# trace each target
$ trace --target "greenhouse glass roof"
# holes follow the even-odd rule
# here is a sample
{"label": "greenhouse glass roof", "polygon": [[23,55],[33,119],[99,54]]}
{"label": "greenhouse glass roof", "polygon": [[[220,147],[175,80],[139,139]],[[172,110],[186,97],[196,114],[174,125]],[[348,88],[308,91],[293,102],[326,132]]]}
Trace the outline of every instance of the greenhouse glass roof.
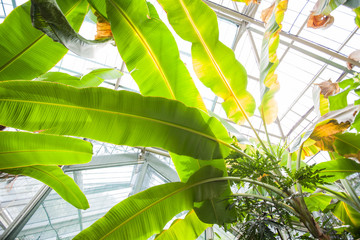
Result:
{"label": "greenhouse glass roof", "polygon": [[[115,204],[129,196],[142,190],[165,182],[178,181],[177,174],[167,152],[156,148],[134,148],[93,141],[94,147],[94,158],[90,165],[68,166],[62,169],[75,179],[88,197],[92,208],[86,211],[78,210],[63,200],[53,191],[31,178],[21,177],[12,181],[0,182],[0,235],[4,233],[11,239],[69,239],[98,219]],[[280,85],[280,91],[275,95],[280,108],[276,122],[267,126],[271,142],[276,143],[286,141],[290,143],[310,126],[317,117],[313,107],[312,92],[314,84],[329,80],[336,81],[352,77],[360,71],[360,63],[350,70],[346,67],[347,56],[359,48],[360,33],[354,21],[355,14],[351,9],[341,6],[332,13],[335,19],[334,25],[326,29],[313,29],[306,26],[309,14],[316,2],[315,0],[290,0],[285,16],[277,53],[280,63],[276,71]],[[265,29],[261,17],[261,12],[272,4],[272,0],[262,0],[260,5],[253,4],[247,5],[229,0],[220,0],[216,1],[202,0],[217,13],[220,33],[220,41],[235,51],[236,58],[244,65],[248,75],[248,91],[253,95],[259,107],[260,90],[259,81],[259,58],[262,40]],[[104,81],[100,86],[112,89],[139,92],[137,85],[127,70],[114,45],[107,45],[95,58],[91,59],[81,57],[69,51],[65,56],[51,71],[58,71],[76,75],[83,75],[97,68],[116,67],[125,74],[119,79]],[[156,1],[151,0],[157,9],[160,16],[173,33],[179,47],[181,60],[185,63],[203,98],[207,109],[220,116],[233,126],[233,134],[252,138],[256,137],[247,123],[239,127],[228,120],[221,104],[223,100],[216,95],[199,81],[192,67],[191,44],[178,37],[168,22],[166,14]],[[2,0],[0,6],[0,23],[15,8],[26,1],[17,0]],[[89,17],[86,17],[79,34],[88,39],[93,39],[96,32],[96,26]],[[265,138],[263,125],[258,110],[250,119],[261,137]],[[316,155],[316,161],[322,161],[321,153]],[[232,237],[223,235],[224,239]]]}

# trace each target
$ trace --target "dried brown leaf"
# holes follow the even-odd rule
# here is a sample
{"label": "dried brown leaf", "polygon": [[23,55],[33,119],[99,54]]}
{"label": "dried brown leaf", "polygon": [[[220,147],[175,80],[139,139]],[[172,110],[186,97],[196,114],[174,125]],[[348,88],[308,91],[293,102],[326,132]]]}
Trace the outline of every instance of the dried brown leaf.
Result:
{"label": "dried brown leaf", "polygon": [[324,15],[320,14],[318,15],[314,15],[314,13],[311,13],[308,20],[307,25],[308,28],[316,28],[314,29],[320,28],[324,28],[324,29],[329,27],[333,24],[334,20],[334,17],[330,15]]}
{"label": "dried brown leaf", "polygon": [[96,24],[97,28],[97,33],[95,37],[95,40],[104,39],[108,38],[113,37],[112,31],[111,30],[110,23],[106,22],[102,22],[102,23],[99,22]]}
{"label": "dried brown leaf", "polygon": [[268,21],[270,18],[274,8],[275,4],[275,2],[273,2],[271,6],[263,10],[262,10],[261,14],[261,18],[263,22],[268,23]]}
{"label": "dried brown leaf", "polygon": [[349,128],[351,124],[349,121],[345,122],[338,123],[336,120],[331,120],[326,123],[322,125],[316,126],[310,137],[312,139],[316,141],[320,141],[325,138],[343,132]]}
{"label": "dried brown leaf", "polygon": [[[360,62],[360,50],[355,50],[357,51],[352,52],[349,56],[348,58],[358,62]],[[352,64],[348,62],[347,63],[347,67],[350,71],[353,67],[353,64]]]}
{"label": "dried brown leaf", "polygon": [[314,84],[320,87],[320,93],[326,98],[339,92],[340,90],[338,83],[332,83],[331,80],[327,80],[329,81],[325,81],[319,84]]}
{"label": "dried brown leaf", "polygon": [[96,25],[97,29],[97,33],[95,37],[95,40],[104,39],[108,38],[113,37],[113,35],[111,29],[110,23],[103,17],[99,14],[100,13],[95,12],[95,16],[97,17],[97,23]]}

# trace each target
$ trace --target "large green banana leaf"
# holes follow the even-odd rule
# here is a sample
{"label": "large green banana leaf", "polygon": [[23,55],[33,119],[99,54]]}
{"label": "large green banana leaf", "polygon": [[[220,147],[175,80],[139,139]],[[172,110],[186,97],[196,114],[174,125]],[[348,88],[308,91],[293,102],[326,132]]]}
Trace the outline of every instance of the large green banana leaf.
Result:
{"label": "large green banana leaf", "polygon": [[150,146],[159,147],[183,155],[206,160],[224,158],[229,152],[229,138],[226,130],[217,119],[208,116],[203,111],[187,107],[180,102],[156,97],[144,97],[135,93],[124,91],[118,91],[102,88],[85,88],[79,89],[56,83],[32,81],[6,81],[0,83],[0,124],[30,131],[36,131],[41,130],[45,133],[86,137],[115,144],[133,146]]}
{"label": "large green banana leaf", "polygon": [[80,88],[87,87],[96,87],[100,85],[105,79],[115,79],[120,78],[123,74],[118,70],[110,68],[100,68],[102,69],[98,69],[94,70],[87,74],[81,77],[82,78],[78,77],[72,76],[68,74],[60,72],[49,72],[42,75],[38,78],[35,80],[41,81],[45,81],[62,83],[68,85]]}
{"label": "large green banana leaf", "polygon": [[279,34],[282,27],[281,23],[284,17],[284,13],[287,8],[288,0],[277,0],[273,3],[275,4],[269,20],[267,24],[262,43],[260,65],[260,78],[261,100],[261,104],[259,110],[266,124],[270,124],[276,120],[278,112],[278,106],[276,101],[274,98],[275,93],[279,90],[279,85],[275,71],[279,63],[276,53],[279,43]]}
{"label": "large green banana leaf", "polygon": [[360,172],[360,164],[359,164],[354,161],[350,159],[342,158],[334,160],[320,163],[314,166],[313,170],[324,169],[319,173],[320,177],[321,175],[325,175],[329,176],[326,180],[326,181],[331,182],[335,182],[335,181],[340,179],[344,179],[348,176],[355,173]]}
{"label": "large green banana leaf", "polygon": [[[118,50],[127,67],[133,78],[137,83],[142,94],[148,96],[159,96],[171,99],[179,100],[188,106],[198,107],[205,110],[205,107],[200,95],[190,75],[183,62],[180,60],[178,48],[174,38],[169,30],[163,22],[156,16],[156,12],[153,6],[147,4],[142,0],[107,0],[107,14]],[[153,10],[150,16],[149,8]]]}
{"label": "large green banana leaf", "polygon": [[95,57],[97,53],[108,43],[108,39],[102,40],[88,40],[84,38],[74,30],[66,18],[55,0],[31,0],[32,5],[31,10],[31,16],[32,22],[34,27],[40,30],[55,41],[60,43],[73,52],[80,56],[91,58]]}
{"label": "large green banana leaf", "polygon": [[341,220],[344,224],[349,225],[354,229],[349,231],[354,232],[358,233],[355,235],[359,236],[360,234],[360,213],[353,208],[349,205],[344,202],[340,201],[336,204],[336,206],[332,211],[335,216]]}
{"label": "large green banana leaf", "polygon": [[218,181],[224,173],[217,169],[209,166],[201,169],[192,176],[187,183],[178,182],[165,184],[153,187],[130,197],[121,202],[112,208],[107,214],[92,225],[77,235],[74,239],[147,239],[152,235],[161,231],[166,223],[172,219],[177,214],[182,211],[192,209],[194,202],[199,202],[219,196],[228,186],[227,181]]}
{"label": "large green banana leaf", "polygon": [[192,54],[194,69],[199,79],[217,95],[224,99],[223,106],[229,118],[238,123],[243,123],[245,119],[244,114],[248,115],[252,115],[255,109],[255,102],[252,96],[246,91],[247,81],[247,75],[244,68],[235,58],[233,51],[227,47],[218,40],[219,36],[218,26],[216,14],[204,3],[200,0],[159,0],[158,2],[162,5],[168,15],[169,22],[180,37],[188,41],[192,42]]}
{"label": "large green banana leaf", "polygon": [[65,200],[74,206],[80,209],[85,209],[89,208],[88,202],[85,196],[73,179],[64,173],[61,168],[55,165],[45,166],[36,165],[34,166],[25,167],[21,168],[3,169],[1,171],[17,175],[23,175],[31,177],[36,179],[44,183],[53,189]]}
{"label": "large green banana leaf", "polygon": [[201,235],[199,234],[203,233],[206,229],[207,228],[212,226],[208,224],[201,223],[196,214],[194,210],[193,210],[188,213],[184,219],[179,219],[175,220],[169,228],[169,229],[163,231],[159,234],[156,236],[155,240],[187,240],[196,239]]}
{"label": "large green banana leaf", "polygon": [[92,144],[83,140],[66,137],[41,134],[35,134],[23,132],[0,132],[0,169],[9,168],[15,168],[36,165],[62,165],[83,164],[91,161],[92,153]]}
{"label": "large green banana leaf", "polygon": [[[50,38],[32,26],[30,18],[30,1],[18,7],[13,11],[9,15],[0,26],[0,50],[1,54],[0,63],[0,81],[6,80],[21,79],[30,80],[48,71],[66,54],[67,50],[65,47],[58,43],[53,42]],[[86,14],[88,9],[86,0],[60,0],[59,6],[70,23],[75,30],[79,29]]]}

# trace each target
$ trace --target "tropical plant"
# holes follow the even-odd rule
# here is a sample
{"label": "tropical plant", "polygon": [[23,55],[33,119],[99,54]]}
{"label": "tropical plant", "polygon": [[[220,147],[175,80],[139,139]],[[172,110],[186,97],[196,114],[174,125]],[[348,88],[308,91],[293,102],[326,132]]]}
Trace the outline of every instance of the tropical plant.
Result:
{"label": "tropical plant", "polygon": [[[91,158],[91,143],[67,136],[87,138],[119,145],[157,147],[169,151],[181,181],[156,186],[132,196],[114,206],[105,216],[77,235],[74,239],[146,239],[157,233],[156,239],[184,239],[195,238],[209,226],[217,224],[230,231],[238,232],[239,239],[273,239],[287,235],[292,239],[303,233],[302,238],[334,239],[349,236],[360,237],[360,201],[347,176],[360,172],[360,165],[354,159],[360,160],[360,135],[348,130],[350,126],[359,131],[358,99],[350,107],[345,100],[350,91],[358,92],[358,77],[342,81],[339,85],[345,91],[329,91],[329,85],[318,85],[319,91],[315,96],[315,106],[320,118],[310,129],[296,140],[289,151],[286,145],[272,145],[268,135],[265,142],[255,131],[250,118],[256,108],[254,99],[247,90],[247,75],[245,69],[236,59],[232,50],[220,42],[216,15],[202,0],[158,0],[167,14],[170,24],[180,37],[191,43],[193,66],[197,77],[218,96],[224,100],[223,107],[229,119],[238,124],[248,123],[258,139],[243,148],[236,138],[231,138],[222,121],[210,115],[186,67],[179,57],[179,52],[172,33],[159,17],[154,6],[144,0],[63,1],[47,0],[33,0],[14,10],[0,26],[0,34],[6,41],[0,42],[0,49],[4,54],[0,61],[0,125],[32,132],[0,132],[0,170],[4,173],[34,177],[50,186],[75,207],[84,209],[88,207],[87,199],[71,178],[64,174],[59,166],[89,162]],[[96,87],[105,79],[118,78],[121,73],[115,69],[97,69],[80,78],[61,73],[48,72],[64,55],[68,49],[83,56],[93,56],[95,50],[112,39],[88,40],[79,35],[77,31],[90,8],[101,24],[110,24],[113,38],[117,48],[129,71],[139,87],[141,94]],[[273,96],[279,88],[275,71],[279,61],[276,56],[282,20],[287,7],[287,0],[276,0],[271,8],[266,11],[266,33],[263,40],[260,65],[261,103],[259,110],[265,126],[277,118],[277,106]],[[312,155],[321,150],[328,151],[331,161],[309,166],[301,160],[306,156]],[[183,220],[176,220],[168,230],[162,231],[165,224],[184,209],[190,211]],[[229,187],[237,186],[239,191],[233,193]],[[333,6],[333,1],[326,1],[324,6]],[[314,211],[322,217],[314,218]]]}

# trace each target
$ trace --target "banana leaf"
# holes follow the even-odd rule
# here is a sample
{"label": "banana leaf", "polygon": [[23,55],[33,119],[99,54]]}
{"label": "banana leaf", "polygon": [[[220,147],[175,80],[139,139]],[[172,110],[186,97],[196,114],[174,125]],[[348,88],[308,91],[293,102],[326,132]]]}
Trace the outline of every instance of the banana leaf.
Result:
{"label": "banana leaf", "polygon": [[[111,0],[107,0],[107,16],[111,24],[112,30],[119,52],[126,64],[129,71],[134,79],[137,83],[142,94],[148,96],[159,96],[180,101],[191,107],[196,107],[206,111],[203,101],[185,66],[179,57],[179,52],[174,38],[163,22],[159,18],[153,5],[140,0],[125,1]],[[175,165],[181,180],[186,182],[189,176],[203,166],[207,165],[211,165],[221,169],[226,173],[224,160],[202,161],[191,157],[181,156],[174,153],[169,153]]]}
{"label": "banana leaf", "polygon": [[[66,54],[67,49],[59,43],[54,42],[48,37],[40,31],[34,28],[31,23],[30,16],[30,1],[13,10],[0,26],[0,50],[1,54],[0,63],[0,81],[18,79],[30,80],[48,71]],[[73,28],[78,31],[86,14],[88,3],[84,0],[61,0],[58,5]]]}
{"label": "banana leaf", "polygon": [[[156,15],[156,11],[152,5],[147,5],[145,1],[141,0],[107,0],[107,14],[118,50],[127,67],[133,78],[137,83],[142,94],[146,96],[158,96],[181,101],[187,106],[198,107],[205,110],[205,106],[197,89],[188,71],[179,56],[179,51],[174,38],[169,30],[166,26]],[[150,15],[149,9],[152,9],[152,14]]]}
{"label": "banana leaf", "polygon": [[[344,90],[335,95],[329,96],[330,110],[338,110],[346,107],[348,104],[347,98],[350,91],[354,91],[355,93],[360,90],[359,85],[360,87],[360,75],[359,75],[349,79],[344,80],[339,83],[339,87]],[[354,102],[357,103],[357,101]],[[359,101],[358,104],[360,103]]]}
{"label": "banana leaf", "polygon": [[49,72],[42,75],[35,80],[41,81],[45,81],[61,83],[75,87],[81,88],[86,87],[96,87],[100,85],[105,79],[115,79],[120,78],[123,74],[118,70],[110,68],[103,68],[94,70],[87,74],[81,77],[76,77],[65,73],[59,72]]}
{"label": "banana leaf", "polygon": [[311,195],[307,197],[304,197],[304,200],[306,204],[306,206],[310,212],[317,211],[324,211],[324,210],[330,203],[332,199],[332,197],[324,194],[322,193],[316,193]]}
{"label": "banana leaf", "polygon": [[360,6],[352,10],[354,11],[356,15],[355,20],[356,25],[360,28]]}
{"label": "banana leaf", "polygon": [[229,152],[229,138],[226,130],[217,119],[208,116],[203,111],[187,107],[180,102],[157,97],[144,97],[135,93],[124,91],[118,91],[102,88],[85,88],[79,89],[56,83],[33,81],[8,81],[0,83],[0,124],[16,128],[32,131],[41,131],[45,133],[85,137],[97,140],[121,145],[136,146],[148,146],[159,147],[175,153],[205,160],[224,158]]}
{"label": "banana leaf", "polygon": [[106,0],[88,0],[88,1],[92,8],[94,8],[98,14],[99,14],[107,20],[108,20],[107,14],[106,11]]}
{"label": "banana leaf", "polygon": [[260,78],[261,100],[261,105],[259,106],[259,110],[266,124],[274,122],[277,117],[278,111],[278,106],[276,101],[274,98],[275,93],[279,90],[279,84],[275,71],[279,63],[276,52],[279,44],[279,34],[282,27],[281,23],[284,17],[284,14],[287,8],[288,0],[276,0],[271,16],[266,25],[266,29],[264,35],[262,43],[260,65]]}
{"label": "banana leaf", "polygon": [[344,6],[346,6],[352,9],[356,9],[356,8],[360,7],[360,0],[347,0],[344,4]]}
{"label": "banana leaf", "polygon": [[313,13],[316,15],[320,15],[320,14],[324,15],[328,15],[329,14],[339,6],[345,3],[347,1],[345,0],[323,0],[317,2],[317,7],[315,12]]}
{"label": "banana leaf", "polygon": [[177,34],[185,40],[192,42],[192,49],[193,67],[199,79],[217,95],[224,99],[223,106],[229,118],[237,123],[243,123],[245,120],[245,114],[251,116],[255,109],[255,102],[250,93],[246,91],[247,81],[247,75],[244,68],[235,58],[233,51],[227,47],[218,40],[219,34],[216,14],[204,3],[200,0],[159,0],[159,2],[167,13],[169,21]]}
{"label": "banana leaf", "polygon": [[351,105],[343,109],[329,112],[322,116],[309,127],[307,131],[302,134],[295,140],[290,149],[290,153],[296,151],[303,143],[305,147],[313,146],[317,141],[321,145],[321,141],[326,140],[331,140],[331,137],[336,134],[341,133],[348,129],[351,123],[354,119],[354,113],[358,111],[359,107]]}
{"label": "banana leaf", "polygon": [[347,204],[341,201],[339,201],[336,205],[334,209],[332,211],[333,214],[345,224],[350,226],[353,228],[349,230],[354,233],[354,232],[358,233],[355,235],[359,236],[360,234],[360,213],[353,208]]}
{"label": "banana leaf", "polygon": [[205,228],[211,227],[211,225],[200,222],[194,210],[193,210],[188,213],[184,219],[176,219],[169,228],[169,229],[163,231],[155,237],[155,240],[174,240],[172,239],[183,240],[196,239],[207,229]]}
{"label": "banana leaf", "polygon": [[42,134],[35,134],[24,132],[0,132],[0,169],[24,167],[35,165],[63,165],[82,164],[90,162],[92,157],[92,144],[83,140],[66,137]]}
{"label": "banana leaf", "polygon": [[67,20],[60,8],[55,0],[31,0],[32,5],[31,8],[31,19],[34,27],[45,33],[48,36],[56,42],[63,44],[67,48],[76,54],[80,56],[91,58],[95,57],[99,50],[107,44],[108,39],[102,40],[88,40],[84,38],[75,31]]}
{"label": "banana leaf", "polygon": [[318,164],[313,167],[314,170],[323,169],[319,174],[320,176],[327,175],[326,181],[329,182],[335,182],[335,181],[340,179],[344,179],[348,176],[355,173],[360,172],[360,164],[359,164],[354,161],[350,159],[342,158],[334,160],[325,162],[323,162]]}
{"label": "banana leaf", "polygon": [[161,231],[166,223],[172,219],[177,214],[182,211],[192,209],[194,202],[199,202],[219,196],[227,187],[228,183],[225,181],[216,181],[223,175],[222,171],[209,166],[201,169],[192,176],[187,183],[176,182],[155,186],[137,194],[129,197],[112,208],[107,214],[92,225],[77,235],[74,239],[147,239],[152,235]]}
{"label": "banana leaf", "polygon": [[31,177],[36,179],[44,183],[53,189],[65,200],[77,208],[81,209],[85,209],[89,208],[89,204],[85,196],[73,179],[64,173],[61,168],[55,165],[51,166],[47,166],[33,165],[35,166],[23,167],[21,168],[3,169],[1,171],[12,174],[17,175],[23,175]]}

